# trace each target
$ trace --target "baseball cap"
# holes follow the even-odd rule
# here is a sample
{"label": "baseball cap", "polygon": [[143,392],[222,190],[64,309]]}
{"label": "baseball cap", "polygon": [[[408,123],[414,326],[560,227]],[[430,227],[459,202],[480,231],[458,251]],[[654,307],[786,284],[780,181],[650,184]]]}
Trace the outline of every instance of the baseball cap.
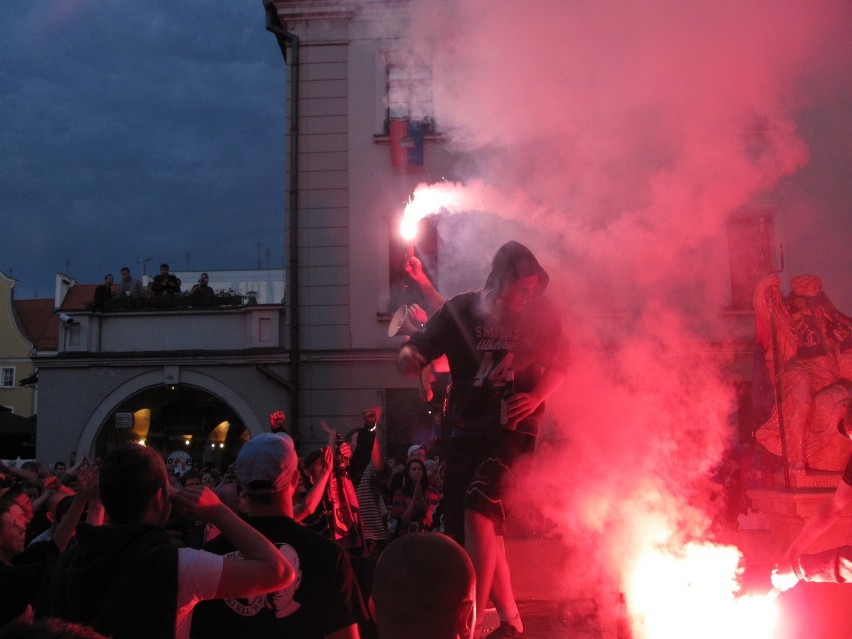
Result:
{"label": "baseball cap", "polygon": [[420,449],[426,449],[426,446],[421,444],[415,444],[411,446],[410,446],[407,452],[407,457],[411,457],[414,453]]}
{"label": "baseball cap", "polygon": [[264,433],[250,439],[243,445],[236,459],[235,469],[238,481],[245,491],[252,494],[271,493],[281,492],[291,481],[298,462],[293,441],[288,435],[281,433]]}

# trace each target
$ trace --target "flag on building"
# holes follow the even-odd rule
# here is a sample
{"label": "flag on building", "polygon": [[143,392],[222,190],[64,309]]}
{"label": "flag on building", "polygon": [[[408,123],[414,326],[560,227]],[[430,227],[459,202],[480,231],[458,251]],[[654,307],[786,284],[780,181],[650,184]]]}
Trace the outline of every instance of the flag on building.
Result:
{"label": "flag on building", "polygon": [[406,119],[394,119],[390,121],[390,132],[391,160],[393,168],[402,168],[410,166],[422,166],[424,155],[423,145],[424,139],[424,121]]}

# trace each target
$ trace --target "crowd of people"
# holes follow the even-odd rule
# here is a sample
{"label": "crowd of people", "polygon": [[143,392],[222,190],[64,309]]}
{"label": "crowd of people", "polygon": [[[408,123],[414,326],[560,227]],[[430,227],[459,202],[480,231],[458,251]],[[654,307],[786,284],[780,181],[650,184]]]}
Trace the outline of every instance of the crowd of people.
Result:
{"label": "crowd of people", "polygon": [[[545,400],[560,386],[568,364],[567,347],[557,316],[543,294],[550,278],[532,253],[518,242],[508,242],[496,252],[483,289],[442,300],[412,255],[406,269],[425,292],[431,315],[399,350],[398,372],[426,382],[429,365],[444,357],[451,376],[443,413],[447,460],[432,459],[424,445],[412,441],[403,464],[391,464],[385,459],[380,408],[364,409],[362,425],[343,435],[323,423],[329,443],[300,460],[279,412],[270,417],[271,430],[246,441],[222,479],[211,469],[175,473],[155,449],[131,443],[115,449],[92,465],[86,458],[71,467],[3,469],[6,485],[0,495],[0,581],[14,596],[3,599],[1,623],[25,624],[31,618],[75,624],[113,638],[279,636],[345,638],[429,637],[435,639],[523,637],[524,628],[513,593],[503,537],[517,469],[532,453]],[[149,289],[152,295],[167,295],[181,286],[165,264]],[[27,542],[54,525],[33,524],[42,509],[58,522],[37,553]],[[490,597],[501,620],[497,628],[485,628],[476,611],[484,611]],[[108,277],[103,288],[110,293],[114,285]]]}
{"label": "crowd of people", "polygon": [[170,271],[168,263],[161,263],[159,271],[146,286],[131,274],[129,266],[122,266],[120,270],[120,279],[117,284],[112,273],[107,273],[104,277],[104,283],[96,287],[93,300],[90,306],[92,310],[104,310],[116,305],[118,301],[130,298],[169,299],[186,295],[201,303],[213,300],[217,294],[209,284],[209,277],[207,273],[201,273],[197,282],[186,292],[182,291],[182,281]]}
{"label": "crowd of people", "polygon": [[[441,521],[433,516],[441,498],[442,464],[427,457],[427,446],[412,444],[406,464],[387,465],[383,452],[380,408],[363,411],[364,425],[339,438],[328,426],[329,444],[299,459],[291,439],[282,429],[254,437],[243,445],[236,461],[224,474],[213,468],[189,469],[179,474],[157,451],[130,443],[92,464],[87,457],[71,466],[60,461],[50,467],[33,460],[17,466],[0,466],[0,574],[4,595],[0,600],[0,626],[16,627],[34,620],[71,623],[76,628],[115,637],[232,637],[250,633],[333,638],[378,636],[375,604],[368,607],[379,559],[391,542],[415,532],[441,531]],[[422,552],[413,550],[412,560],[435,562],[429,541]],[[456,560],[435,563],[451,573],[459,571]],[[385,597],[396,598],[403,588],[385,588]],[[406,562],[392,562],[403,570]]]}

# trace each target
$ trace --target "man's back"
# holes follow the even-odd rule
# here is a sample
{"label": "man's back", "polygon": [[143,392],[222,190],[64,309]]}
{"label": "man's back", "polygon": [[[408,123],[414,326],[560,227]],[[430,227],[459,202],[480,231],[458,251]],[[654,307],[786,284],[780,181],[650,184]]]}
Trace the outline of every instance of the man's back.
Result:
{"label": "man's back", "polygon": [[37,610],[38,616],[50,616],[87,624],[108,635],[123,638],[174,637],[177,609],[178,569],[177,549],[169,544],[165,531],[158,527],[144,524],[126,524],[109,526],[81,526],[78,533],[78,544],[59,558],[44,582]]}
{"label": "man's back", "polygon": [[[337,630],[362,622],[367,616],[354,573],[344,550],[329,540],[302,526],[286,516],[265,517],[249,517],[247,521],[268,538],[293,565],[297,573],[296,581],[285,590],[248,598],[219,600],[202,602],[195,608],[192,627],[192,636],[198,639],[228,638],[233,637],[291,636],[305,638],[324,637]],[[218,537],[208,544],[205,549],[227,557],[238,556],[230,542]]]}

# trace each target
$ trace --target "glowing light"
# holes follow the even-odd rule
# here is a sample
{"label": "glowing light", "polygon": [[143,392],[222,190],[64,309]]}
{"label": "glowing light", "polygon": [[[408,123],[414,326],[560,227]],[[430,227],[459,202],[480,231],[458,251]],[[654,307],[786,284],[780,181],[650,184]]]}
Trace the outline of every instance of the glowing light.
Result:
{"label": "glowing light", "polygon": [[143,441],[146,439],[149,432],[151,421],[151,409],[147,408],[143,408],[133,412],[133,425],[131,432],[136,436],[138,440]]}
{"label": "glowing light", "polygon": [[451,190],[437,186],[423,189],[418,188],[413,198],[411,198],[405,208],[400,227],[401,236],[408,242],[413,242],[417,234],[417,228],[419,221],[426,217],[437,213],[444,209],[453,209],[456,203],[456,198]]}
{"label": "glowing light", "polygon": [[708,639],[722,637],[729,639],[770,639],[775,636],[779,614],[774,594],[737,596],[740,553],[736,547],[694,543],[685,546],[677,552],[662,548],[646,552],[635,565],[625,587],[628,606],[636,636],[651,639]]}
{"label": "glowing light", "polygon": [[207,440],[214,444],[223,444],[226,440],[230,425],[229,421],[226,420],[219,423],[210,433]]}

